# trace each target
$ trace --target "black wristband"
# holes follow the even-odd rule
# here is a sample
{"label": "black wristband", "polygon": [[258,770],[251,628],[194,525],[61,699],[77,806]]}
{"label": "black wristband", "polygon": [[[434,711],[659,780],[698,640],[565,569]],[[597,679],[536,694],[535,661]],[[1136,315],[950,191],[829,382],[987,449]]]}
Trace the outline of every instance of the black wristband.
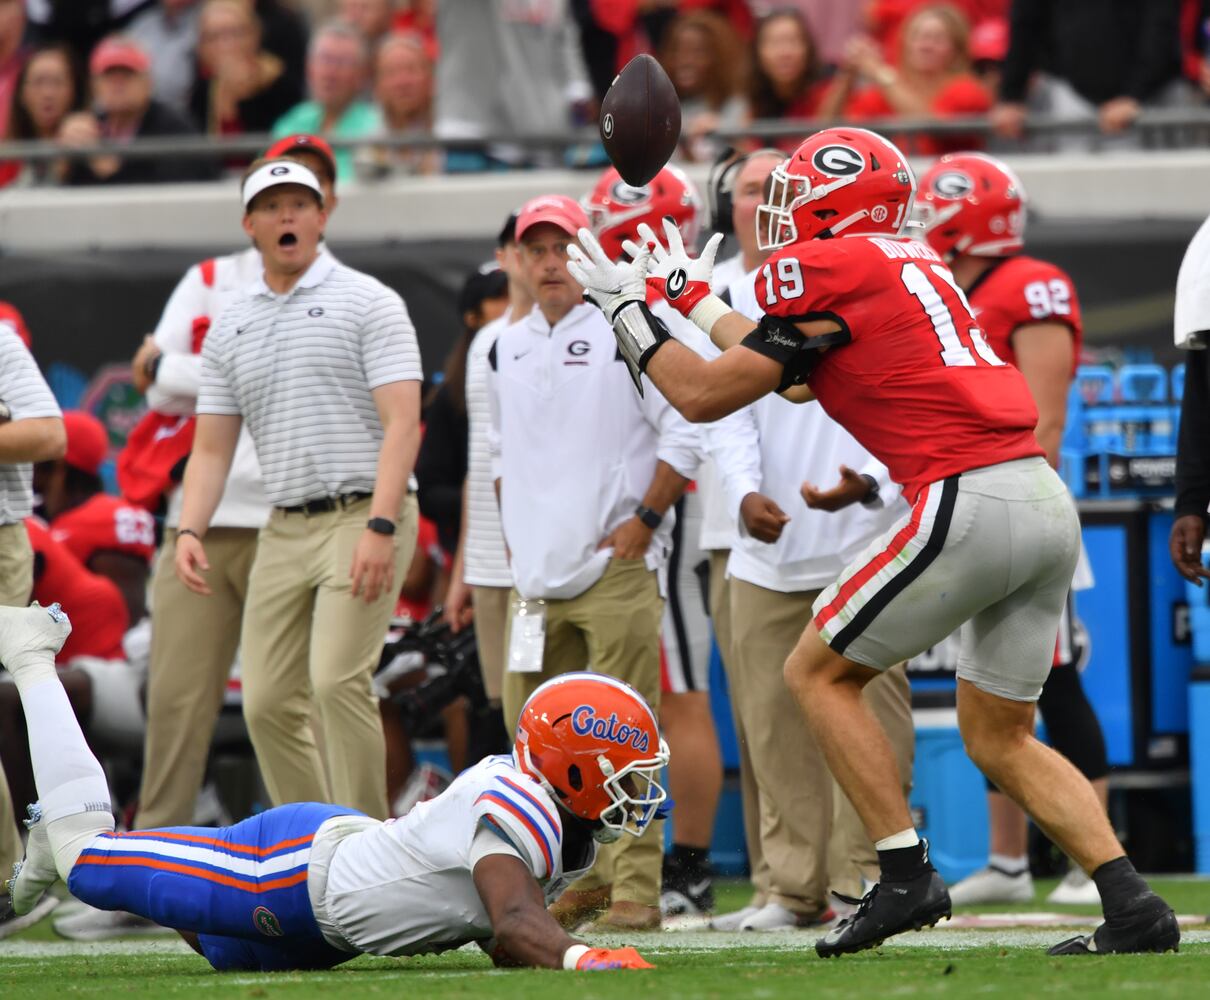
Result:
{"label": "black wristband", "polygon": [[377,517],[371,517],[366,524],[366,528],[375,533],[386,536],[393,536],[396,530],[394,522],[387,518]]}
{"label": "black wristband", "polygon": [[663,520],[663,515],[651,508],[640,504],[635,511],[635,515],[645,526],[654,531],[659,527]]}
{"label": "black wristband", "polygon": [[188,528],[177,528],[177,534],[178,538],[181,536],[191,536],[201,541],[201,535],[192,529]]}
{"label": "black wristband", "polygon": [[162,354],[155,354],[146,361],[143,367],[145,376],[146,375],[150,382],[154,383],[156,379],[162,358]]}

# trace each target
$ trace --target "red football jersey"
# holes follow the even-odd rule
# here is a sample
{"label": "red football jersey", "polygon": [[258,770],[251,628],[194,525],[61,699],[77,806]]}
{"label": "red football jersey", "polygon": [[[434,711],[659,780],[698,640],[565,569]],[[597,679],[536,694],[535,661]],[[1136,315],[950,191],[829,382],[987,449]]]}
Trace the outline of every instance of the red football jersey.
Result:
{"label": "red football jersey", "polygon": [[82,504],[56,517],[50,524],[52,536],[66,547],[84,564],[98,551],[115,551],[140,558],[150,563],[155,551],[155,525],[153,516],[143,508],[134,506],[122,499],[108,494],[97,494]]}
{"label": "red football jersey", "polygon": [[971,469],[1043,454],[1034,434],[1038,414],[1023,376],[991,352],[948,268],[932,249],[916,241],[874,237],[850,237],[800,243],[777,252],[755,275],[757,300],[768,313],[793,321],[833,318],[846,327],[852,340],[823,354],[808,383],[822,407],[889,470],[911,502],[925,485]]}
{"label": "red football jersey", "polygon": [[1059,322],[1069,328],[1074,341],[1073,374],[1078,363],[1082,338],[1082,323],[1078,299],[1071,279],[1064,271],[1052,264],[1022,254],[1003,259],[981,275],[967,293],[972,309],[988,343],[999,357],[1015,366],[1017,361],[1012,342],[1013,334],[1021,327],[1035,323]]}
{"label": "red football jersey", "polygon": [[45,606],[59,602],[72,621],[72,631],[56,659],[62,665],[77,656],[91,656],[109,659],[124,659],[122,640],[129,624],[126,604],[117,585],[107,578],[91,572],[63,545],[54,540],[48,527],[38,518],[26,518],[25,525],[40,570],[35,579],[32,598]]}

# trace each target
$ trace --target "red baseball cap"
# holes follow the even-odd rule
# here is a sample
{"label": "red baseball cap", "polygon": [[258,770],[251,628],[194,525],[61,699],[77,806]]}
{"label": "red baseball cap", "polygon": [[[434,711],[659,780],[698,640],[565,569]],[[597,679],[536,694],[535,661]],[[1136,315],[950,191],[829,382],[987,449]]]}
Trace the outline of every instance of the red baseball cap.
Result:
{"label": "red baseball cap", "polygon": [[0,322],[7,322],[11,324],[18,336],[23,342],[27,348],[32,350],[32,343],[28,328],[20,311],[9,302],[0,301]]}
{"label": "red baseball cap", "polygon": [[264,153],[264,158],[271,159],[283,157],[294,151],[303,151],[314,152],[324,159],[329,170],[328,180],[335,182],[337,171],[334,151],[328,142],[321,137],[313,134],[294,134],[283,138],[272,144]]}
{"label": "red baseball cap", "polygon": [[516,239],[520,241],[527,229],[541,223],[550,223],[559,227],[569,235],[574,237],[580,228],[588,228],[588,219],[579,202],[570,197],[559,195],[545,195],[530,200],[523,205],[517,216],[515,231]]}
{"label": "red baseball cap", "polygon": [[982,21],[971,32],[969,40],[970,59],[975,62],[1003,62],[1007,54],[1010,34],[1007,21],[1003,18],[993,18]]}
{"label": "red baseball cap", "polygon": [[104,425],[95,417],[87,412],[76,410],[70,410],[63,413],[67,444],[64,460],[67,464],[84,472],[96,475],[109,452],[109,435]]}
{"label": "red baseball cap", "polygon": [[111,69],[119,68],[138,73],[148,72],[150,65],[150,60],[143,48],[130,38],[118,34],[103,39],[94,49],[88,62],[91,75],[99,75]]}

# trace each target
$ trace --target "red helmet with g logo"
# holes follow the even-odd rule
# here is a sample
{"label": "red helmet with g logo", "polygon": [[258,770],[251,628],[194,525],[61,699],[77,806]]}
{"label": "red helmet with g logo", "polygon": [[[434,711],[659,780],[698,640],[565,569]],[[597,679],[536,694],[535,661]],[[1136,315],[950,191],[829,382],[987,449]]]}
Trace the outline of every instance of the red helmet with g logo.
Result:
{"label": "red helmet with g logo", "polygon": [[914,176],[904,155],[894,144],[870,130],[837,126],[816,133],[802,143],[787,160],[773,171],[769,200],[757,209],[758,246],[763,250],[775,250],[801,241],[845,235],[900,235],[909,218],[915,186]]}
{"label": "red helmet with g logo", "polygon": [[594,188],[582,201],[590,228],[611,260],[618,260],[624,256],[622,245],[623,240],[637,240],[637,227],[644,222],[660,233],[662,218],[671,217],[680,231],[686,246],[692,246],[698,235],[702,205],[701,199],[694,185],[679,167],[666,166],[646,185],[637,188],[625,183],[616,169],[611,167],[602,174]]}
{"label": "red helmet with g logo", "polygon": [[601,842],[616,840],[623,832],[640,836],[667,796],[657,779],[661,769],[668,764],[669,750],[660,736],[654,712],[634,689],[619,680],[599,674],[578,672],[561,675],[541,685],[524,704],[517,727],[513,759],[520,770],[539,781],[569,812],[585,820],[602,824],[594,835]]}
{"label": "red helmet with g logo", "polygon": [[1026,208],[1025,192],[1014,172],[1004,163],[982,153],[957,153],[943,156],[922,178],[916,206],[916,217],[925,229],[924,240],[947,261],[961,254],[992,257],[1006,256],[1020,252],[1023,248]]}

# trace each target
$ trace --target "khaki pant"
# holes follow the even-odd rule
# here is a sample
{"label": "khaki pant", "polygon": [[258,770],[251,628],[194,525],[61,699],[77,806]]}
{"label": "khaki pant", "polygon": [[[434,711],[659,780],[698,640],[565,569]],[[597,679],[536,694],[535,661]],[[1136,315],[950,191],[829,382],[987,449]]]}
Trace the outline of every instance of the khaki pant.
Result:
{"label": "khaki pant", "polygon": [[[505,672],[503,688],[503,707],[506,727],[514,729],[525,701],[541,683],[560,674],[590,667],[595,672],[615,677],[633,686],[658,713],[660,689],[659,639],[663,607],[655,572],[648,570],[642,560],[612,560],[600,581],[574,599],[547,601],[543,671],[536,673]],[[573,887],[580,890],[612,885],[612,899],[658,907],[663,849],[663,822],[653,822],[640,839],[624,835],[617,843],[601,848],[594,869]],[[507,651],[512,616],[504,643]]]}
{"label": "khaki pant", "polygon": [[511,588],[471,585],[476,645],[486,694],[490,702],[497,704],[501,703],[505,657],[505,639],[510,601]]}
{"label": "khaki pant", "polygon": [[[812,604],[819,592],[778,593],[734,578],[729,583],[731,633],[734,654],[727,668],[742,757],[750,763],[741,769],[741,781],[750,781],[752,786],[745,798],[745,826],[750,835],[754,826],[760,831],[753,842],[759,843],[759,863],[753,863],[754,904],[775,902],[799,914],[814,915],[826,908],[833,874],[829,864],[840,863],[849,879],[855,864],[848,859],[855,852],[864,861],[872,850],[850,805],[841,814],[841,829],[833,829],[834,800],[841,797],[822,754],[783,678],[783,665],[810,620]],[[867,685],[866,696],[881,721],[890,715],[889,735],[896,740],[897,759],[907,759],[910,777],[912,734],[903,666]],[[844,862],[831,862],[834,835],[840,839],[835,848]],[[908,721],[906,750],[901,720],[905,711]]]}
{"label": "khaki pant", "polygon": [[[24,523],[0,525],[0,606],[23,607],[29,602],[33,583],[33,553]],[[24,853],[10,792],[3,768],[0,766],[0,881],[9,877],[13,865],[20,861]]]}
{"label": "khaki pant", "polygon": [[212,592],[208,597],[193,593],[179,580],[174,569],[176,530],[167,532],[156,563],[151,589],[152,636],[147,691],[144,765],[136,826],[141,829],[190,824],[204,775],[211,742],[238,644],[249,578],[257,547],[257,528],[216,528],[209,529],[203,542],[210,569],[205,575]]}
{"label": "khaki pant", "polygon": [[[240,639],[245,721],[273,804],[303,801],[327,801],[357,809],[380,819],[388,816],[383,728],[371,682],[403,577],[415,546],[418,515],[415,497],[407,497],[396,521],[394,587],[382,593],[372,605],[351,595],[350,569],[369,514],[369,498],[336,511],[309,516],[275,510],[260,533]],[[313,706],[322,732],[323,760],[312,729]]]}

